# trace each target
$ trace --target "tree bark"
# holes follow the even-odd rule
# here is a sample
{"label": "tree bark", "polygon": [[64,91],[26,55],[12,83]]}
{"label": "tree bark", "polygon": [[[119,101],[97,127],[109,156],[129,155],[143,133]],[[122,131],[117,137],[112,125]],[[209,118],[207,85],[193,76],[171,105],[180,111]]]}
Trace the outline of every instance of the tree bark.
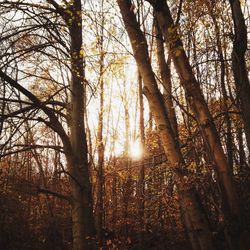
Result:
{"label": "tree bark", "polygon": [[169,118],[174,135],[176,141],[178,141],[178,129],[176,116],[173,103],[172,94],[172,90],[171,75],[170,68],[167,62],[166,63],[165,55],[164,42],[161,31],[158,24],[157,20],[156,19],[154,20],[155,26],[156,37],[157,53],[158,65],[162,82],[162,84],[164,88],[163,94],[164,100],[168,114],[169,114]]}
{"label": "tree bark", "polygon": [[[103,123],[104,101],[104,81],[103,77],[104,71],[104,62],[103,41],[103,36],[102,32],[99,39],[100,39],[100,75],[99,79],[100,91],[100,100],[98,124],[97,139],[98,163],[97,176],[97,194],[96,215],[96,223],[97,235],[100,246],[102,245],[102,239],[103,219],[103,215],[104,211],[103,204],[103,193],[104,179],[103,173],[104,169],[104,152],[103,131]],[[101,27],[102,31],[104,30]],[[103,26],[103,22],[102,20],[102,24]]]}
{"label": "tree bark", "polygon": [[70,139],[72,147],[72,156],[67,156],[69,163],[69,169],[72,177],[70,182],[72,195],[72,210],[73,232],[73,244],[74,250],[84,250],[88,249],[90,250],[94,249],[95,239],[95,232],[92,202],[92,192],[89,177],[88,152],[85,130],[84,114],[85,110],[84,99],[84,93],[85,89],[84,86],[86,83],[84,72],[84,65],[82,49],[82,25],[81,0],[74,0],[68,8],[72,15],[66,20],[68,25],[71,41],[70,53],[71,59],[71,72],[72,76],[70,86],[71,99],[70,104]]}
{"label": "tree bark", "polygon": [[[211,233],[206,219],[194,196],[196,195],[185,195],[190,193],[193,194],[192,187],[191,190],[186,180],[185,164],[178,146],[174,139],[173,132],[164,104],[163,98],[158,88],[157,84],[150,62],[147,44],[145,37],[140,29],[138,22],[136,20],[130,0],[117,0],[122,16],[132,47],[136,62],[144,83],[144,92],[149,102],[150,110],[151,110],[158,128],[164,149],[171,166],[177,177],[176,179],[178,190],[180,194],[180,198],[183,199],[183,207],[182,208],[186,210],[188,214],[187,218],[194,227],[195,228],[188,228],[190,239],[194,249],[214,249],[212,244]],[[198,237],[198,241],[191,240]],[[198,234],[197,231],[202,232],[202,234]],[[189,211],[197,211],[193,213]]]}

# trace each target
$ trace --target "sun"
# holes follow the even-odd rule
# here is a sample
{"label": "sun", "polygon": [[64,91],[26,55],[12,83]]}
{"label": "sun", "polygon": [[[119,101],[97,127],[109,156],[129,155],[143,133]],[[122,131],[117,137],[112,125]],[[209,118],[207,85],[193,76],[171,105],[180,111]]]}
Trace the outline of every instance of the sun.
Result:
{"label": "sun", "polygon": [[135,141],[131,143],[130,146],[130,154],[132,158],[136,159],[140,159],[142,157],[143,153],[143,151],[141,143],[139,141]]}

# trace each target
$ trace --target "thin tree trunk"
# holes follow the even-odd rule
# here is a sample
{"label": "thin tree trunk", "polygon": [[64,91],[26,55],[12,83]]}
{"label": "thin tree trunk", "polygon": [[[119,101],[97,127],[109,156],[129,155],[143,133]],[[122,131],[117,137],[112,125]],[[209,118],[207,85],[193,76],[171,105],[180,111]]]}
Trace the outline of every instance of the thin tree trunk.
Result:
{"label": "thin tree trunk", "polygon": [[84,72],[84,66],[82,48],[82,27],[81,4],[81,0],[74,0],[71,6],[68,7],[73,17],[67,20],[71,41],[70,54],[71,52],[71,69],[72,77],[70,85],[71,96],[70,109],[70,139],[72,147],[72,151],[73,155],[68,157],[70,174],[73,178],[70,179],[70,183],[72,195],[72,210],[73,232],[73,244],[74,250],[84,250],[88,249],[90,250],[94,249],[95,230],[92,203],[92,192],[89,177],[88,152],[85,130],[84,115],[85,110],[84,101],[84,86],[86,83]]}
{"label": "thin tree trunk", "polygon": [[103,211],[104,213],[103,206],[103,189],[104,181],[103,177],[104,157],[104,153],[103,132],[103,123],[104,95],[103,90],[104,92],[103,85],[103,80],[101,80],[100,85],[100,108],[99,119],[97,140],[98,142],[98,159],[97,180],[97,196],[96,217],[97,237],[101,244],[102,239],[103,217]]}
{"label": "thin tree trunk", "polygon": [[112,177],[112,229],[115,233],[117,222],[117,203],[118,205],[117,198],[117,177],[115,172]]}
{"label": "thin tree trunk", "polygon": [[225,60],[223,55],[222,44],[221,39],[220,41],[221,34],[218,23],[215,16],[213,12],[213,8],[210,3],[206,1],[206,4],[208,8],[209,12],[214,24],[218,54],[219,59],[221,68],[220,77],[220,81],[222,93],[223,99],[222,97],[223,105],[223,111],[225,115],[226,135],[226,141],[227,155],[228,163],[231,169],[233,168],[233,149],[232,151],[233,144],[233,140],[231,128],[231,122],[230,117],[228,111],[228,107],[229,97],[227,93],[225,80],[226,74],[226,69]]}
{"label": "thin tree trunk", "polygon": [[104,61],[103,38],[103,32],[104,18],[102,15],[101,28],[101,32],[98,43],[100,47],[100,62],[99,60],[100,66],[99,80],[100,92],[100,100],[98,124],[97,139],[98,162],[97,177],[97,193],[96,216],[96,223],[97,235],[100,246],[102,245],[102,240],[103,234],[102,236],[103,224],[104,214],[103,199],[104,191],[103,193],[104,182],[104,178],[103,173],[104,169],[104,153],[103,130],[103,123],[104,101],[104,81],[103,77],[104,73]]}
{"label": "thin tree trunk", "polygon": [[[192,194],[192,190],[187,182],[187,178],[185,168],[185,164],[178,146],[174,139],[172,128],[165,107],[163,98],[158,88],[156,80],[149,59],[147,43],[145,37],[141,31],[135,16],[132,10],[131,1],[127,0],[117,0],[122,16],[132,47],[136,62],[144,83],[144,92],[149,102],[149,105],[158,128],[164,149],[171,166],[177,177],[176,179],[178,190],[180,193],[184,195],[185,199],[181,196],[179,197],[183,199],[183,209],[188,210],[189,220],[193,222],[193,229],[189,228],[190,239],[195,249],[213,249],[211,235],[207,221],[204,214],[198,205],[194,195],[187,196],[184,194],[191,192]],[[198,243],[193,241],[191,240],[198,236]],[[193,213],[190,211],[196,211]]]}
{"label": "thin tree trunk", "polygon": [[144,197],[145,189],[145,167],[143,161],[145,153],[145,139],[144,118],[144,106],[143,102],[142,83],[142,79],[140,74],[138,71],[138,75],[139,99],[139,105],[140,115],[139,119],[140,127],[140,138],[142,150],[141,164],[140,168],[138,186],[138,210],[140,230],[139,241],[139,249],[143,249],[144,234],[145,226],[144,215],[145,201]]}
{"label": "thin tree trunk", "polygon": [[239,0],[229,0],[231,8],[234,25],[234,39],[232,55],[232,65],[235,82],[236,88],[240,103],[244,125],[246,138],[248,149],[250,152],[250,108],[249,110],[250,104],[250,87],[247,70],[245,58],[245,54],[247,49],[247,30],[244,17],[241,8]]}
{"label": "thin tree trunk", "polygon": [[[125,142],[124,149],[125,157],[128,157],[129,155],[129,130],[130,126],[129,119],[129,111],[127,103],[124,103],[124,107],[125,119]],[[126,99],[125,102],[127,101]]]}
{"label": "thin tree trunk", "polygon": [[242,137],[243,131],[242,133],[242,128],[237,128],[237,133],[236,131],[237,135],[238,146],[239,156],[239,172],[245,169],[246,163],[246,157],[244,149],[243,139]]}
{"label": "thin tree trunk", "polygon": [[172,92],[171,75],[170,68],[165,58],[165,53],[163,39],[161,31],[158,24],[157,20],[156,19],[154,20],[155,26],[156,37],[157,53],[158,65],[162,82],[164,89],[163,95],[165,103],[172,129],[173,130],[176,141],[178,141],[178,131],[177,120],[174,108],[172,96]]}
{"label": "thin tree trunk", "polygon": [[124,237],[127,238],[128,236],[128,221],[129,209],[130,203],[129,205],[131,195],[130,191],[131,189],[130,185],[131,175],[131,171],[129,157],[129,153],[130,133],[130,118],[128,102],[125,85],[124,81],[123,92],[122,99],[124,111],[124,123],[125,131],[124,152],[124,159],[125,159],[124,163],[124,167],[126,170],[126,174],[124,177],[124,181],[121,183],[122,187],[122,212],[124,221],[123,230]]}

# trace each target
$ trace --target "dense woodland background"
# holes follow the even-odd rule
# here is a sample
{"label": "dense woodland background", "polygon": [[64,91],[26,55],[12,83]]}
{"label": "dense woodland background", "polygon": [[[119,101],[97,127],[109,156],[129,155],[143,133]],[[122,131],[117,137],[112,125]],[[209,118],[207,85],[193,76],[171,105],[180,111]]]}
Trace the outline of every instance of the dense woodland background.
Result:
{"label": "dense woodland background", "polygon": [[147,0],[94,0],[32,0],[0,0],[0,193],[0,250],[25,249],[72,249],[76,250],[109,249],[168,249],[172,250],[249,249],[250,243],[250,95],[249,74],[250,64],[249,39],[250,5],[248,0]]}

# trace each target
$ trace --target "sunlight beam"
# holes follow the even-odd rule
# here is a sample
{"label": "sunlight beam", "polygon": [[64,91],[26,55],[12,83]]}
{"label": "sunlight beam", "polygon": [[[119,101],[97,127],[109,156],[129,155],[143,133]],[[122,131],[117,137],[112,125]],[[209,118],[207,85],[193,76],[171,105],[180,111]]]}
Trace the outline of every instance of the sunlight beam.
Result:
{"label": "sunlight beam", "polygon": [[132,158],[136,159],[140,159],[142,157],[143,153],[143,151],[141,143],[139,141],[135,141],[131,143],[130,146],[130,154]]}

